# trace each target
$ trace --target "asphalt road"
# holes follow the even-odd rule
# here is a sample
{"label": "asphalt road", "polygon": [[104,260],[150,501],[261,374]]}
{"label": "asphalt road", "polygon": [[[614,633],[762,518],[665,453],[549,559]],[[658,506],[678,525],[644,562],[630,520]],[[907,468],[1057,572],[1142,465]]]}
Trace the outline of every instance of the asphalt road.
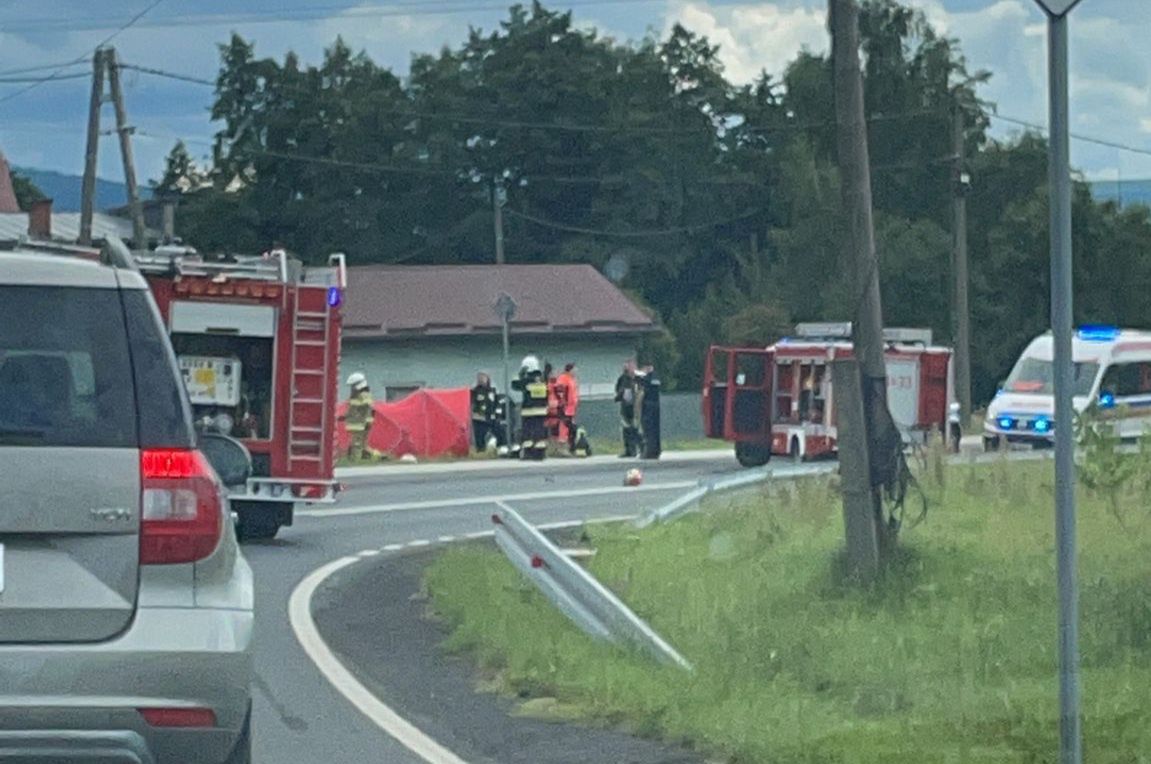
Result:
{"label": "asphalt road", "polygon": [[[245,552],[255,571],[257,590],[256,656],[257,685],[254,691],[255,759],[261,762],[322,762],[326,764],[377,762],[421,764],[421,760],[377,728],[340,695],[305,655],[288,623],[288,600],[295,586],[309,573],[333,560],[367,550],[459,538],[490,530],[491,500],[500,497],[538,524],[635,514],[662,505],[694,486],[702,478],[739,469],[728,451],[689,459],[635,464],[618,460],[492,466],[491,470],[468,470],[442,465],[345,478],[347,490],[337,505],[305,512],[274,542],[245,546]],[[641,466],[645,479],[640,489],[623,487],[624,473],[629,466]]]}

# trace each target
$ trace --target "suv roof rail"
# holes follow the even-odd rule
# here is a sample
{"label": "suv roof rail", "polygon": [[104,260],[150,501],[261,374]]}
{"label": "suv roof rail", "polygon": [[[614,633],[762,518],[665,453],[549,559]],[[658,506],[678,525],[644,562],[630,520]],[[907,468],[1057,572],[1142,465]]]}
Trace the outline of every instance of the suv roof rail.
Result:
{"label": "suv roof rail", "polygon": [[0,242],[0,250],[11,251],[24,251],[77,257],[89,260],[93,260],[112,267],[129,270],[138,271],[135,261],[130,250],[122,240],[113,235],[104,239],[101,246],[88,246],[52,241],[37,240],[24,237]]}

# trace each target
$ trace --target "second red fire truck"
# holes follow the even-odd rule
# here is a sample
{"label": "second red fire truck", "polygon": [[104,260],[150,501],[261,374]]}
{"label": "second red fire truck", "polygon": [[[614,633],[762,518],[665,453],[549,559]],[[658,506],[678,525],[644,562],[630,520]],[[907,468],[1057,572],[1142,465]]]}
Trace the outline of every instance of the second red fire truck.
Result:
{"label": "second red fire truck", "polygon": [[[703,396],[703,413],[707,437],[733,441],[737,458],[743,466],[763,466],[774,454],[803,460],[836,454],[838,437],[836,404],[830,363],[837,358],[850,358],[853,354],[850,323],[819,323],[797,325],[795,335],[766,348],[736,348],[713,346],[709,352]],[[889,408],[906,441],[921,441],[931,434],[947,432],[954,399],[950,349],[933,345],[930,330],[890,329],[884,331]]]}

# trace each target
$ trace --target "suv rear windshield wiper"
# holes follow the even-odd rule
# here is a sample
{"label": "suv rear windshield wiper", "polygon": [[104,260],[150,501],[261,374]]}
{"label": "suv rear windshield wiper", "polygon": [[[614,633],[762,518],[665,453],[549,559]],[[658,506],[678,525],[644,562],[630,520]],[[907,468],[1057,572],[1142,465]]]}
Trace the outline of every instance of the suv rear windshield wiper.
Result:
{"label": "suv rear windshield wiper", "polygon": [[21,445],[31,443],[36,443],[44,440],[48,434],[48,430],[39,428],[11,428],[0,425],[0,444],[5,445]]}

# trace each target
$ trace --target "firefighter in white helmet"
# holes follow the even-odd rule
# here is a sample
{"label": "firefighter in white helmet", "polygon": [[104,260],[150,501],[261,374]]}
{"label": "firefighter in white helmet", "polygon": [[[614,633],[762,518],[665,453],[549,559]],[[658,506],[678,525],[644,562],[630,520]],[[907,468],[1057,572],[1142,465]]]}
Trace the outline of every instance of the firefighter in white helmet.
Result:
{"label": "firefighter in white helmet", "polygon": [[548,386],[538,358],[533,355],[528,355],[522,361],[518,379],[513,381],[513,388],[522,393],[521,420],[521,457],[525,459],[543,460],[546,454],[547,442]]}
{"label": "firefighter in white helmet", "polygon": [[346,412],[341,418],[350,437],[348,456],[351,460],[370,459],[373,455],[367,443],[374,417],[373,401],[368,383],[364,373],[357,372],[348,376],[347,383],[350,390],[349,399]]}

